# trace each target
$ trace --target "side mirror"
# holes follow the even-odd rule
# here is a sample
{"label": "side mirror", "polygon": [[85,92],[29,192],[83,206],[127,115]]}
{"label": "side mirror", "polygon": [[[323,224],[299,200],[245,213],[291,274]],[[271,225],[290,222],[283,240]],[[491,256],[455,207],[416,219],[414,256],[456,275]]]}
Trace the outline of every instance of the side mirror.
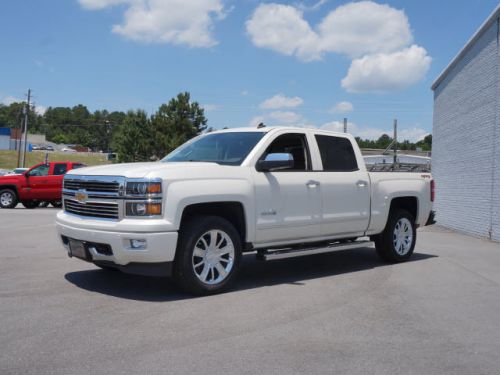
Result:
{"label": "side mirror", "polygon": [[256,170],[260,172],[268,172],[280,170],[293,168],[294,164],[293,156],[288,153],[272,153],[268,154],[264,160],[259,160],[256,165]]}

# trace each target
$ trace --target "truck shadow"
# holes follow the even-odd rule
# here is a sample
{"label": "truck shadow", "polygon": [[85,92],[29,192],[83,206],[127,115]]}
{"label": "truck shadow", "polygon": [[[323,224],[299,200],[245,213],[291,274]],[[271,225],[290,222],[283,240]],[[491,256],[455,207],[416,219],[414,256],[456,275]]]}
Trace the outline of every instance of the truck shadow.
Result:
{"label": "truck shadow", "polygon": [[[355,272],[360,272],[380,267],[397,267],[398,265],[389,265],[381,261],[376,254],[373,248],[362,248],[364,249],[351,250],[264,262],[256,259],[254,254],[246,254],[243,258],[239,276],[228,293],[280,284],[305,285],[305,281],[325,277],[330,277]],[[165,302],[193,298],[178,289],[174,283],[168,278],[157,278],[125,274],[115,271],[96,270],[86,270],[67,273],[65,279],[75,285],[86,290],[125,299],[153,302]],[[422,253],[415,253],[407,264],[428,259],[438,256]]]}

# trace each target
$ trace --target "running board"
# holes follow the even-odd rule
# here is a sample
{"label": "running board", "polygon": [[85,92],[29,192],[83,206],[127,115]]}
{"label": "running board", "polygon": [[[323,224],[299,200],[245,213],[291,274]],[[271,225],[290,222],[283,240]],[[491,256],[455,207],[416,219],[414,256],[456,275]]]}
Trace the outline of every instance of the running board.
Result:
{"label": "running board", "polygon": [[258,252],[257,257],[262,260],[266,261],[271,260],[287,258],[298,257],[308,255],[325,253],[338,251],[349,250],[359,248],[367,247],[374,242],[366,240],[364,241],[359,241],[344,243],[336,243],[325,246],[320,247],[298,248],[291,248],[275,250],[265,250],[261,252]]}

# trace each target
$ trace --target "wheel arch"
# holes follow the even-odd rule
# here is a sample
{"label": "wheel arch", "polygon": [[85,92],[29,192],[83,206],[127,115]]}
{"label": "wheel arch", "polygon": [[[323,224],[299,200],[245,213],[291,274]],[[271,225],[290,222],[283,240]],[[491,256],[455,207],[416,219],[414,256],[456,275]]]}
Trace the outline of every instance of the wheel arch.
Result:
{"label": "wheel arch", "polygon": [[211,202],[191,204],[183,208],[180,224],[181,229],[186,223],[190,219],[196,216],[216,216],[224,218],[233,225],[239,234],[244,250],[248,247],[247,242],[248,231],[244,205],[240,202],[236,201],[222,201],[218,202]]}
{"label": "wheel arch", "polygon": [[414,218],[416,224],[418,221],[418,198],[415,196],[403,196],[401,197],[395,197],[391,200],[389,212],[389,216],[395,209],[403,209],[411,213]]}
{"label": "wheel arch", "polygon": [[19,192],[16,185],[13,185],[7,184],[5,185],[0,185],[0,190],[8,189],[12,189],[15,193],[18,199],[20,199]]}

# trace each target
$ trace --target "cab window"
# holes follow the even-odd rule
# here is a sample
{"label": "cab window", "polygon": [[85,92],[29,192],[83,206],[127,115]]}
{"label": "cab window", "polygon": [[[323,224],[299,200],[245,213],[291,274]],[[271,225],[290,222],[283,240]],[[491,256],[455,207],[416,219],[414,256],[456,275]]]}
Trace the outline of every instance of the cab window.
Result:
{"label": "cab window", "polygon": [[50,165],[46,164],[42,164],[34,168],[29,172],[29,176],[48,176],[49,172]]}
{"label": "cab window", "polygon": [[264,160],[268,154],[275,153],[288,153],[292,155],[294,162],[293,168],[285,169],[280,171],[307,171],[311,169],[310,157],[305,134],[295,133],[279,135],[268,147],[260,160]]}
{"label": "cab window", "polygon": [[54,166],[54,170],[53,174],[56,175],[64,175],[67,171],[67,164],[55,164]]}

